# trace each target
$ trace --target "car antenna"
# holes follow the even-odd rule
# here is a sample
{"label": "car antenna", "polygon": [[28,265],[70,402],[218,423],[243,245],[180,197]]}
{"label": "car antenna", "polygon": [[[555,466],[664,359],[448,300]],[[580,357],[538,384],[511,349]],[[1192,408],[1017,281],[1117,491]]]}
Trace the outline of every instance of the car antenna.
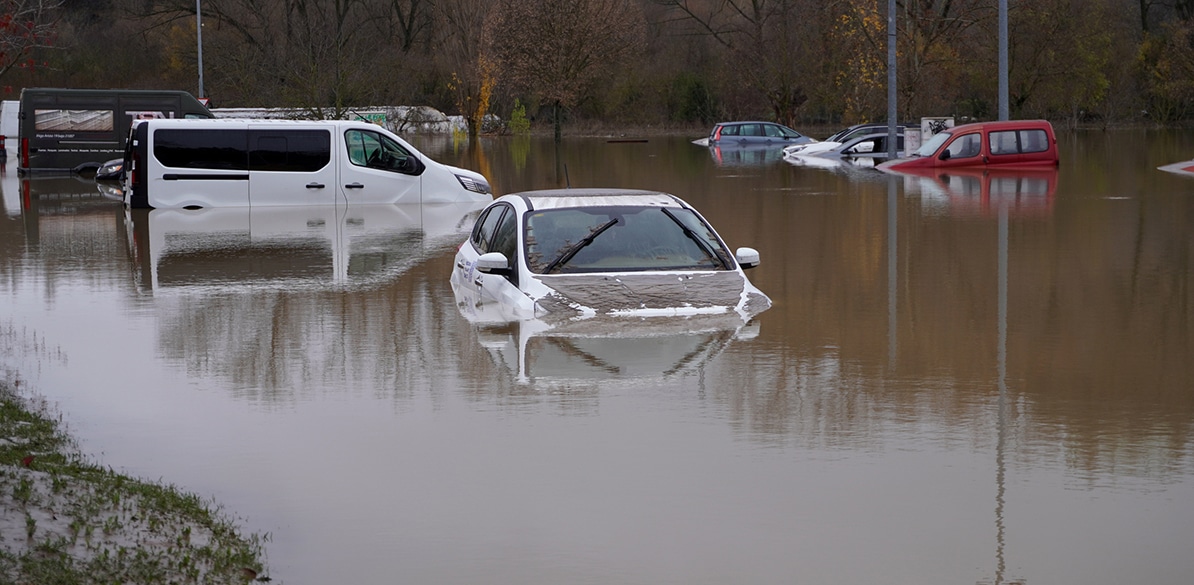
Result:
{"label": "car antenna", "polygon": [[570,189],[571,188],[569,175],[568,172],[568,166],[566,162],[564,165],[564,172],[565,176],[566,188]]}

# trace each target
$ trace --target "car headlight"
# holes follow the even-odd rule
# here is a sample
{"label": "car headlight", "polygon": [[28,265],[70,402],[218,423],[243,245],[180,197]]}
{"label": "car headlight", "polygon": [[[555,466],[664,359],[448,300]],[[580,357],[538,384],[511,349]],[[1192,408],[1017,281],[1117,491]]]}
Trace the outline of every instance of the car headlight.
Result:
{"label": "car headlight", "polygon": [[456,177],[461,184],[466,190],[482,194],[491,194],[492,192],[491,188],[487,181],[463,175],[456,175]]}
{"label": "car headlight", "polygon": [[103,173],[111,173],[120,171],[123,163],[115,163],[117,164],[108,165],[101,167],[100,172]]}

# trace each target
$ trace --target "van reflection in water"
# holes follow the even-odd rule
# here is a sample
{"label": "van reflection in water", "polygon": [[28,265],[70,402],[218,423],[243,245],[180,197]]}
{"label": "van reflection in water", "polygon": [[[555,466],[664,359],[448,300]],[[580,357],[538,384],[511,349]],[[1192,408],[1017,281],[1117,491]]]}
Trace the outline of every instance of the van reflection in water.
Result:
{"label": "van reflection in water", "polygon": [[128,246],[134,260],[136,285],[147,292],[178,286],[284,288],[360,285],[402,273],[413,263],[452,246],[471,225],[484,202],[455,203],[414,205],[313,205],[278,207],[231,207],[190,210],[179,209],[127,210]]}
{"label": "van reflection in water", "polygon": [[929,206],[946,207],[951,214],[991,215],[1006,207],[1011,215],[1046,215],[1051,213],[1058,183],[1058,168],[1012,170],[993,168],[957,168],[945,169],[928,168],[904,170],[898,173],[904,177],[904,188],[906,193],[919,193]]}

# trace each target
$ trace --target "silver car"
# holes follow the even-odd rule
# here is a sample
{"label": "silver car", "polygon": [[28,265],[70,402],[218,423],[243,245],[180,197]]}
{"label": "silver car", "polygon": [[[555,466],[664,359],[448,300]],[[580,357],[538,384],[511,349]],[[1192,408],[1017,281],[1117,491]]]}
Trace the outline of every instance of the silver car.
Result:
{"label": "silver car", "polygon": [[742,146],[761,145],[783,146],[813,142],[812,138],[802,134],[786,126],[772,122],[754,121],[721,122],[713,127],[707,140],[709,146],[720,145],[738,145]]}
{"label": "silver car", "polygon": [[542,319],[556,321],[599,316],[701,316],[726,315],[747,320],[771,306],[770,299],[750,283],[743,271],[760,263],[757,250],[739,247],[732,255],[720,237],[697,211],[675,195],[650,191],[598,189],[564,189],[518,193],[500,197],[482,211],[468,240],[459,246],[450,280],[460,309],[480,321]]}

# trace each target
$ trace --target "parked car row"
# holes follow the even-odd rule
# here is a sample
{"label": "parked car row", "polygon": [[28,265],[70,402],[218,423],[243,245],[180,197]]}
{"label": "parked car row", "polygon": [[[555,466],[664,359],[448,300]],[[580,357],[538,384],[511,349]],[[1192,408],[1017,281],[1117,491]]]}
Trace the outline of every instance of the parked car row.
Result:
{"label": "parked car row", "polygon": [[[781,125],[764,122],[728,122],[715,125],[708,138],[694,141],[709,146],[714,157],[719,162],[727,159],[726,147],[748,149],[766,147],[769,152],[780,151],[784,160],[792,163],[822,166],[826,160],[865,166],[873,166],[885,171],[901,171],[922,168],[996,167],[1007,168],[1038,168],[1044,166],[1057,166],[1059,160],[1055,134],[1049,122],[1044,120],[1012,120],[968,124],[944,129],[933,135],[909,156],[903,156],[905,133],[922,131],[917,125],[901,124],[896,127],[895,159],[889,153],[889,127],[885,124],[860,124],[845,128],[823,141],[817,141]],[[768,125],[775,128],[773,134],[786,137],[787,142],[758,136],[760,129]],[[769,156],[753,156],[753,160],[771,161]],[[748,127],[751,137],[742,138]]]}

